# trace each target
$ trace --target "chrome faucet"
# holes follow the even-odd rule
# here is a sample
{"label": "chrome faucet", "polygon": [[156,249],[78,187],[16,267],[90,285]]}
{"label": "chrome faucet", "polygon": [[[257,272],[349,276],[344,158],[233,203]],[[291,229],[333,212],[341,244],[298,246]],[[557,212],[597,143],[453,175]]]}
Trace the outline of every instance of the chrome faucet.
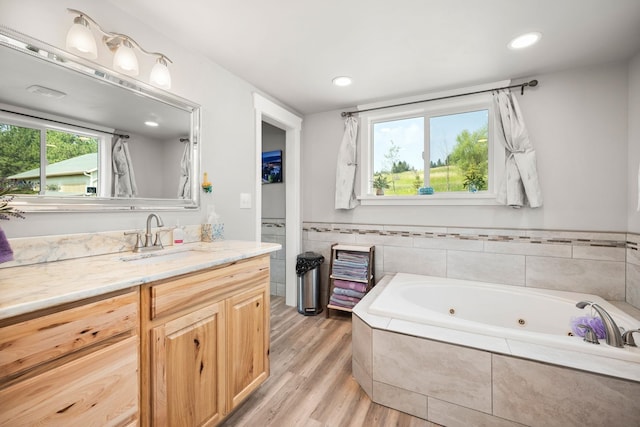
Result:
{"label": "chrome faucet", "polygon": [[590,306],[594,309],[601,319],[605,328],[606,343],[611,346],[618,347],[624,347],[624,342],[619,328],[613,319],[603,307],[590,301],[580,301],[575,306],[583,310],[586,306]]}

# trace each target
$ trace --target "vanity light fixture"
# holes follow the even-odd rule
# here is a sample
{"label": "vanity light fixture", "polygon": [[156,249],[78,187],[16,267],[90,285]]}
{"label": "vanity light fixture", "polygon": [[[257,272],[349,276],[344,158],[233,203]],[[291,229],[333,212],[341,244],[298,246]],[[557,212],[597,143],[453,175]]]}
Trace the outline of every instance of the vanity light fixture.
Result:
{"label": "vanity light fixture", "polygon": [[114,53],[113,64],[114,70],[128,75],[135,76],[139,75],[139,64],[135,49],[147,55],[157,57],[156,63],[152,69],[149,80],[151,84],[164,89],[171,89],[171,77],[168,69],[167,62],[173,63],[166,55],[158,52],[149,52],[143,48],[129,36],[122,34],[104,31],[97,22],[83,12],[68,8],[69,12],[75,14],[74,23],[67,34],[66,45],[68,51],[90,59],[97,59],[97,49],[96,42],[91,29],[95,28],[102,36],[102,42]]}

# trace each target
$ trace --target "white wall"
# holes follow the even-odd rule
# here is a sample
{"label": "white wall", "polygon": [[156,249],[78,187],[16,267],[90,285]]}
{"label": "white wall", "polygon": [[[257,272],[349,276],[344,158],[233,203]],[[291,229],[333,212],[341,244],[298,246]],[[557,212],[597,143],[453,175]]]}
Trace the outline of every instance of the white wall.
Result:
{"label": "white wall", "polygon": [[526,90],[524,96],[518,97],[528,127],[531,140],[537,152],[538,169],[544,198],[544,207],[537,209],[513,209],[500,206],[417,206],[413,207],[377,206],[360,206],[351,211],[337,211],[333,206],[337,154],[343,131],[343,120],[337,111],[309,115],[304,118],[303,139],[303,222],[316,222],[522,228],[612,231],[627,231],[627,202],[627,63],[614,63],[600,66],[532,76],[540,81],[539,87]]}
{"label": "white wall", "polygon": [[[285,182],[262,185],[262,218],[285,218]],[[263,121],[262,128],[262,151],[282,150],[283,156],[283,162],[282,166],[284,172],[286,161],[286,152],[285,150],[286,132]],[[283,174],[283,180],[286,181],[289,177]]]}
{"label": "white wall", "polygon": [[[192,212],[167,212],[161,214],[166,225],[174,224],[178,216],[182,225],[202,223],[207,207],[215,196],[216,209],[225,223],[225,236],[231,238],[252,240],[256,237],[255,222],[255,209],[239,209],[239,193],[254,193],[256,179],[255,162],[255,131],[252,93],[256,91],[253,86],[202,56],[174,43],[165,35],[149,29],[143,21],[144,17],[130,16],[106,1],[100,2],[85,0],[0,0],[0,24],[64,49],[66,34],[73,21],[73,15],[67,12],[66,7],[81,10],[97,21],[104,29],[129,35],[148,50],[163,52],[175,62],[170,67],[173,85],[171,92],[202,105],[201,171],[208,172],[213,186],[213,194],[202,194],[202,209]],[[4,221],[2,226],[9,238],[138,228],[143,227],[147,213],[120,212],[116,213],[28,213],[25,220]],[[140,57],[140,78],[145,80],[154,62],[152,57]],[[98,62],[110,68],[112,57],[108,51],[100,51]]]}
{"label": "white wall", "polygon": [[628,232],[640,233],[640,213],[637,209],[640,203],[640,192],[638,178],[640,163],[640,52],[629,62],[629,86],[628,109],[628,213]]}

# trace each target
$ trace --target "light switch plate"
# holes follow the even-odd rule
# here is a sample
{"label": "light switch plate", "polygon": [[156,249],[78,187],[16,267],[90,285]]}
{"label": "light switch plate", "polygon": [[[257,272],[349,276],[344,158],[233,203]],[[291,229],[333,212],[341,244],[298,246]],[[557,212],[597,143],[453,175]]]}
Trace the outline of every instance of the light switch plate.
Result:
{"label": "light switch plate", "polygon": [[250,209],[251,207],[251,194],[249,193],[240,193],[240,208],[243,209]]}

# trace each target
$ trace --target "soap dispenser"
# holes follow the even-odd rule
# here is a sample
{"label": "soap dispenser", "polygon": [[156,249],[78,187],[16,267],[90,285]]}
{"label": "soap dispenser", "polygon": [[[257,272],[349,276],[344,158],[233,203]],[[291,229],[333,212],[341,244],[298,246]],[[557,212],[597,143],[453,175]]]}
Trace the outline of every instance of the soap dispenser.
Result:
{"label": "soap dispenser", "polygon": [[182,245],[184,242],[184,231],[182,227],[180,226],[179,221],[177,221],[176,226],[173,231],[173,245]]}

